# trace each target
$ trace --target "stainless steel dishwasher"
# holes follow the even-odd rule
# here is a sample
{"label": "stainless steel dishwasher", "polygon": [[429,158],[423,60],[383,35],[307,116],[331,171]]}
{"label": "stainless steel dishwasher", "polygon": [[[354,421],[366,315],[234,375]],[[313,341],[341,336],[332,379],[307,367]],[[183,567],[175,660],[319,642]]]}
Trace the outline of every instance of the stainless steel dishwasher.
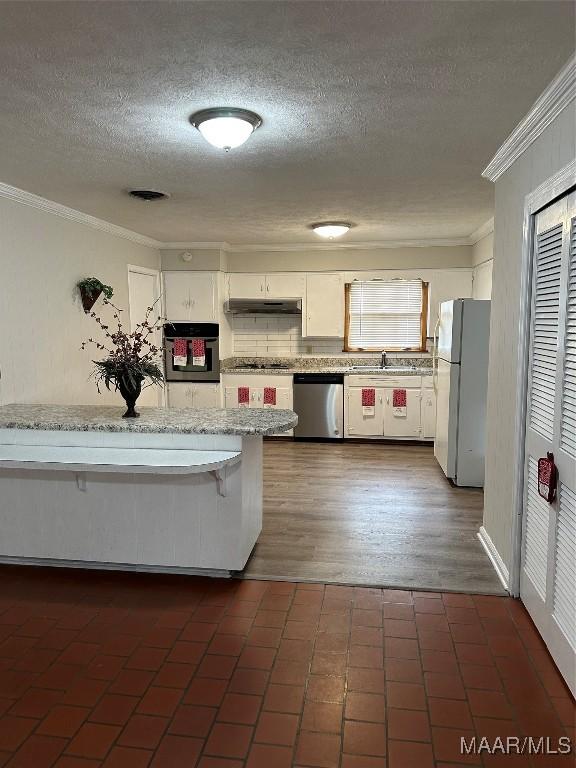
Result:
{"label": "stainless steel dishwasher", "polygon": [[294,435],[296,439],[321,439],[339,440],[344,438],[344,395],[343,391],[344,379],[343,374],[304,373],[294,375],[293,400],[293,408],[298,416],[298,424],[295,428]]}

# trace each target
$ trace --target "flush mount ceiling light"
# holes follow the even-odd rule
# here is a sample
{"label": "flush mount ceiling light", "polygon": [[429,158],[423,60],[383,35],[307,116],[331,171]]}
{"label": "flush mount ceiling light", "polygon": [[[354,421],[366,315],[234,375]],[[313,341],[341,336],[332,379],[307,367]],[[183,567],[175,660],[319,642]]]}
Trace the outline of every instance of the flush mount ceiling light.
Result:
{"label": "flush mount ceiling light", "polygon": [[331,239],[339,237],[345,234],[352,227],[352,223],[342,222],[320,222],[311,225],[312,230],[321,237]]}
{"label": "flush mount ceiling light", "polygon": [[215,147],[228,151],[243,144],[262,123],[262,119],[255,113],[248,110],[236,108],[211,108],[194,113],[189,119],[191,124],[196,127],[206,140]]}

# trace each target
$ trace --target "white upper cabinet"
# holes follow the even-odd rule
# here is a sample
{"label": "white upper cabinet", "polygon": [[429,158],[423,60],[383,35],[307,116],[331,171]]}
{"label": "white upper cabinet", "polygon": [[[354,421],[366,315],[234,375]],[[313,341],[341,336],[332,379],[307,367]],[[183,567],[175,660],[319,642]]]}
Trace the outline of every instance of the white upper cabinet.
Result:
{"label": "white upper cabinet", "polygon": [[303,337],[344,338],[344,275],[335,273],[309,273],[306,277],[306,310],[303,316]]}
{"label": "white upper cabinet", "polygon": [[247,299],[264,298],[266,291],[266,276],[262,274],[244,273],[230,273],[228,276],[229,290],[229,298]]}
{"label": "white upper cabinet", "polygon": [[306,290],[306,275],[299,273],[280,273],[264,274],[242,273],[230,273],[228,277],[229,289],[229,297],[240,299],[273,298],[303,298]]}
{"label": "white upper cabinet", "polygon": [[299,273],[276,273],[266,275],[266,293],[267,297],[278,298],[304,298],[306,291],[306,275]]}
{"label": "white upper cabinet", "polygon": [[216,298],[217,290],[217,277],[214,273],[208,272],[180,271],[168,271],[163,273],[165,306],[167,320],[171,322],[217,322]]}

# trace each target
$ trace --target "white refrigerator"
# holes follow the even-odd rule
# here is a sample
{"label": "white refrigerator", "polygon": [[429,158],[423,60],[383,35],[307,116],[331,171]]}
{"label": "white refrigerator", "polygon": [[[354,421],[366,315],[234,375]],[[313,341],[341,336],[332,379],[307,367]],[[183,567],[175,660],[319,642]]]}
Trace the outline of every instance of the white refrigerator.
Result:
{"label": "white refrigerator", "polygon": [[437,418],[434,448],[435,456],[446,476],[458,486],[483,487],[484,480],[486,401],[490,324],[490,300],[457,299],[441,303],[438,325],[437,344],[434,363],[434,384],[437,400]]}

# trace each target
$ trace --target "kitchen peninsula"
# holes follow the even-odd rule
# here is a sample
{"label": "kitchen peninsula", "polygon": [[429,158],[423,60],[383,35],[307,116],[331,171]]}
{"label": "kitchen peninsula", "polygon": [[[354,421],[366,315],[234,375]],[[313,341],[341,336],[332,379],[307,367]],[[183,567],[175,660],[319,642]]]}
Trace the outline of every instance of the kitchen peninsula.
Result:
{"label": "kitchen peninsula", "polygon": [[297,416],[290,410],[142,408],[140,419],[122,419],[122,407],[32,405],[19,404],[0,407],[0,562],[224,575],[243,569],[262,528],[262,436],[289,430],[297,423]]}

